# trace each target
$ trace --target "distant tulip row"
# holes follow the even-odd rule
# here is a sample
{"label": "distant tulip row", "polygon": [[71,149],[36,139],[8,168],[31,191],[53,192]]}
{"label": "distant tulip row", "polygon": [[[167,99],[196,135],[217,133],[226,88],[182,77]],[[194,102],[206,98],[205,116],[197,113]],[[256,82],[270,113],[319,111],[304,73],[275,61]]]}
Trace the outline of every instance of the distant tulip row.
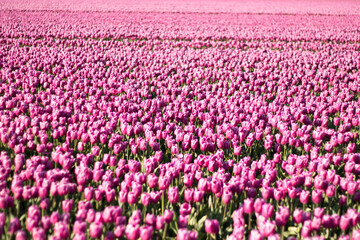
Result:
{"label": "distant tulip row", "polygon": [[[222,18],[228,18],[231,13],[238,17],[241,13],[252,14],[281,14],[288,15],[299,14],[302,18],[307,18],[312,15],[316,14],[329,15],[340,15],[341,17],[348,15],[352,17],[360,14],[360,9],[356,0],[338,1],[318,1],[314,2],[290,0],[286,1],[274,1],[270,3],[264,0],[245,0],[241,1],[231,0],[224,1],[210,0],[174,0],[170,1],[150,0],[139,0],[135,2],[124,0],[110,1],[112,0],[92,1],[84,1],[68,0],[64,1],[58,0],[54,1],[49,4],[40,0],[3,0],[0,6],[0,10],[10,10],[42,11],[42,16],[47,11],[60,11],[59,20],[67,21],[67,16],[68,12],[64,13],[66,11],[74,11],[78,14],[84,12],[88,15],[96,15],[96,18],[109,14],[116,16],[123,14],[132,13],[127,17],[132,19],[134,13],[138,13],[142,15],[155,15],[159,12],[164,13],[189,16],[195,13],[203,18],[207,18],[213,19],[217,15],[221,15]],[[157,19],[158,23],[167,23],[167,21],[160,21],[163,19]],[[209,24],[211,28],[213,26],[204,20],[204,24]],[[212,14],[208,18],[208,13]],[[83,27],[90,27],[88,25]]]}

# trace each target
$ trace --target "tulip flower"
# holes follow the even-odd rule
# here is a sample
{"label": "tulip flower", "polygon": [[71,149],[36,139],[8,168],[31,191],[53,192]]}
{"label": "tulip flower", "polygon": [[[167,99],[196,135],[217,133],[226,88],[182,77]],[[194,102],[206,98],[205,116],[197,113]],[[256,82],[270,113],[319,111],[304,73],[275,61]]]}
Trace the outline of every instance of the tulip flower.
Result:
{"label": "tulip flower", "polygon": [[209,234],[217,234],[219,231],[219,223],[217,219],[207,219],[205,222],[205,232]]}

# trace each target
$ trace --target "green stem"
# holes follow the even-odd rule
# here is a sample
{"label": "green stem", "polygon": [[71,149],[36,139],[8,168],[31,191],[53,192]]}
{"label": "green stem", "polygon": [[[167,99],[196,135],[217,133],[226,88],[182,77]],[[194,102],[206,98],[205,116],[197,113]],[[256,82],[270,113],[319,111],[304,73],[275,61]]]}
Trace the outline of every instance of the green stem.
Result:
{"label": "green stem", "polygon": [[292,197],[290,201],[291,201],[290,209],[290,213],[294,212],[293,211],[293,207],[294,203],[293,205],[293,200]]}
{"label": "green stem", "polygon": [[9,233],[8,231],[10,218],[9,209],[7,208],[5,208],[5,215],[6,219],[5,224],[5,239],[8,240],[9,238]]}
{"label": "green stem", "polygon": [[166,238],[166,234],[168,225],[166,222],[165,225],[163,232],[162,239],[165,240]]}
{"label": "green stem", "polygon": [[16,211],[18,217],[20,214],[20,200],[15,199],[17,200],[15,200],[16,204]]}
{"label": "green stem", "polygon": [[143,216],[144,222],[145,224],[146,214],[146,206],[143,206]]}
{"label": "green stem", "polygon": [[227,204],[225,204],[223,216],[223,222],[224,220],[226,215],[227,209]]}
{"label": "green stem", "polygon": [[249,233],[251,230],[251,221],[252,215],[253,214],[249,213],[248,218],[248,227]]}
{"label": "green stem", "polygon": [[164,214],[164,210],[165,200],[165,189],[162,194],[162,214]]}

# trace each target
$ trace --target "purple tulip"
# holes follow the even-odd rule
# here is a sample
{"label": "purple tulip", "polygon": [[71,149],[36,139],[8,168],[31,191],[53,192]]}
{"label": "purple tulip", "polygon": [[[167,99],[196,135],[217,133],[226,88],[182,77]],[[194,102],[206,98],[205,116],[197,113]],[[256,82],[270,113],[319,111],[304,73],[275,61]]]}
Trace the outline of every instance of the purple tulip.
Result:
{"label": "purple tulip", "polygon": [[46,238],[45,232],[44,229],[36,227],[36,228],[33,229],[32,234],[32,238],[35,240],[45,240]]}
{"label": "purple tulip", "polygon": [[173,211],[166,209],[164,212],[163,219],[164,217],[165,222],[169,224],[173,219],[174,213]]}
{"label": "purple tulip", "polygon": [[261,214],[263,216],[266,218],[271,218],[273,214],[274,210],[274,209],[273,205],[265,203],[264,205],[263,203]]}
{"label": "purple tulip", "polygon": [[156,223],[156,219],[155,215],[151,214],[147,213],[149,214],[146,214],[145,220],[145,224],[151,226],[155,227]]}
{"label": "purple tulip", "polygon": [[182,229],[179,229],[177,233],[177,238],[175,239],[180,240],[190,240],[190,231],[185,228],[180,228]]}
{"label": "purple tulip", "polygon": [[180,215],[179,217],[178,224],[179,228],[186,228],[188,225],[189,215]]}
{"label": "purple tulip", "polygon": [[179,200],[179,195],[178,188],[176,187],[170,187],[168,190],[168,198],[170,203],[177,203]]}
{"label": "purple tulip", "polygon": [[140,230],[139,226],[135,225],[128,224],[126,227],[125,232],[126,237],[131,240],[133,240],[137,239],[140,235]]}
{"label": "purple tulip", "polygon": [[315,204],[319,204],[322,200],[322,192],[316,189],[312,191],[312,197],[311,195],[312,200]]}
{"label": "purple tulip", "polygon": [[11,234],[15,234],[19,229],[20,231],[21,226],[20,222],[18,218],[12,218],[9,224],[9,233]]}
{"label": "purple tulip", "polygon": [[76,234],[81,234],[86,232],[86,222],[76,221],[75,220],[73,227],[73,232]]}
{"label": "purple tulip", "polygon": [[27,238],[25,231],[20,230],[16,232],[16,240],[26,240]]}
{"label": "purple tulip", "polygon": [[279,212],[276,212],[275,217],[276,221],[276,225],[279,226],[285,226],[289,219],[290,215],[289,209],[286,207],[284,207],[280,206],[279,208]]}
{"label": "purple tulip", "polygon": [[211,234],[217,234],[219,231],[219,223],[217,219],[206,219],[205,222],[205,229],[206,233]]}
{"label": "purple tulip", "polygon": [[153,228],[152,226],[142,226],[140,229],[140,236],[141,240],[150,240],[152,238]]}
{"label": "purple tulip", "polygon": [[257,230],[251,230],[249,239],[252,240],[261,240],[262,238],[262,237],[261,233]]}
{"label": "purple tulip", "polygon": [[103,225],[100,223],[91,223],[89,229],[89,231],[90,237],[95,238],[100,238],[100,237],[102,233]]}
{"label": "purple tulip", "polygon": [[165,223],[165,221],[163,217],[161,216],[157,216],[156,219],[156,229],[159,230],[163,228]]}
{"label": "purple tulip", "polygon": [[186,203],[182,203],[184,204],[181,204],[180,209],[180,215],[188,215],[190,214],[192,209],[190,204]]}
{"label": "purple tulip", "polygon": [[248,214],[250,214],[254,212],[254,202],[252,198],[248,198],[244,200],[244,212]]}
{"label": "purple tulip", "polygon": [[63,222],[57,222],[56,224],[55,222],[54,231],[54,235],[59,238],[61,239],[65,239],[69,237],[70,236],[69,231],[68,225]]}
{"label": "purple tulip", "polygon": [[66,200],[62,201],[62,208],[63,212],[70,212],[72,208],[73,202],[72,198],[71,200]]}

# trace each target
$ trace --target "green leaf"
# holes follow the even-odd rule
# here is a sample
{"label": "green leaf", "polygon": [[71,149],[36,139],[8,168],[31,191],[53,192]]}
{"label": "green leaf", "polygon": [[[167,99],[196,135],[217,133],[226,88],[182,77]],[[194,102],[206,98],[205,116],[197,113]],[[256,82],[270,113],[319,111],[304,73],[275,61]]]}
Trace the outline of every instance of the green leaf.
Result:
{"label": "green leaf", "polygon": [[297,233],[298,232],[298,228],[296,227],[290,227],[289,226],[288,231],[292,233]]}
{"label": "green leaf", "polygon": [[191,213],[191,215],[194,215],[196,210],[195,208],[192,208]]}
{"label": "green leaf", "polygon": [[197,227],[195,228],[199,231],[204,225],[206,218],[207,220],[207,215],[203,216],[197,223]]}
{"label": "green leaf", "polygon": [[212,196],[209,196],[208,202],[210,207],[211,212],[214,212],[214,209],[212,201]]}
{"label": "green leaf", "polygon": [[188,222],[190,226],[195,226],[196,224],[196,219],[197,221],[196,216],[192,216],[189,221],[190,222]]}
{"label": "green leaf", "polygon": [[172,221],[169,226],[169,228],[176,236],[178,229],[177,221]]}
{"label": "green leaf", "polygon": [[206,237],[207,237],[205,232],[198,232],[198,239],[206,239]]}

